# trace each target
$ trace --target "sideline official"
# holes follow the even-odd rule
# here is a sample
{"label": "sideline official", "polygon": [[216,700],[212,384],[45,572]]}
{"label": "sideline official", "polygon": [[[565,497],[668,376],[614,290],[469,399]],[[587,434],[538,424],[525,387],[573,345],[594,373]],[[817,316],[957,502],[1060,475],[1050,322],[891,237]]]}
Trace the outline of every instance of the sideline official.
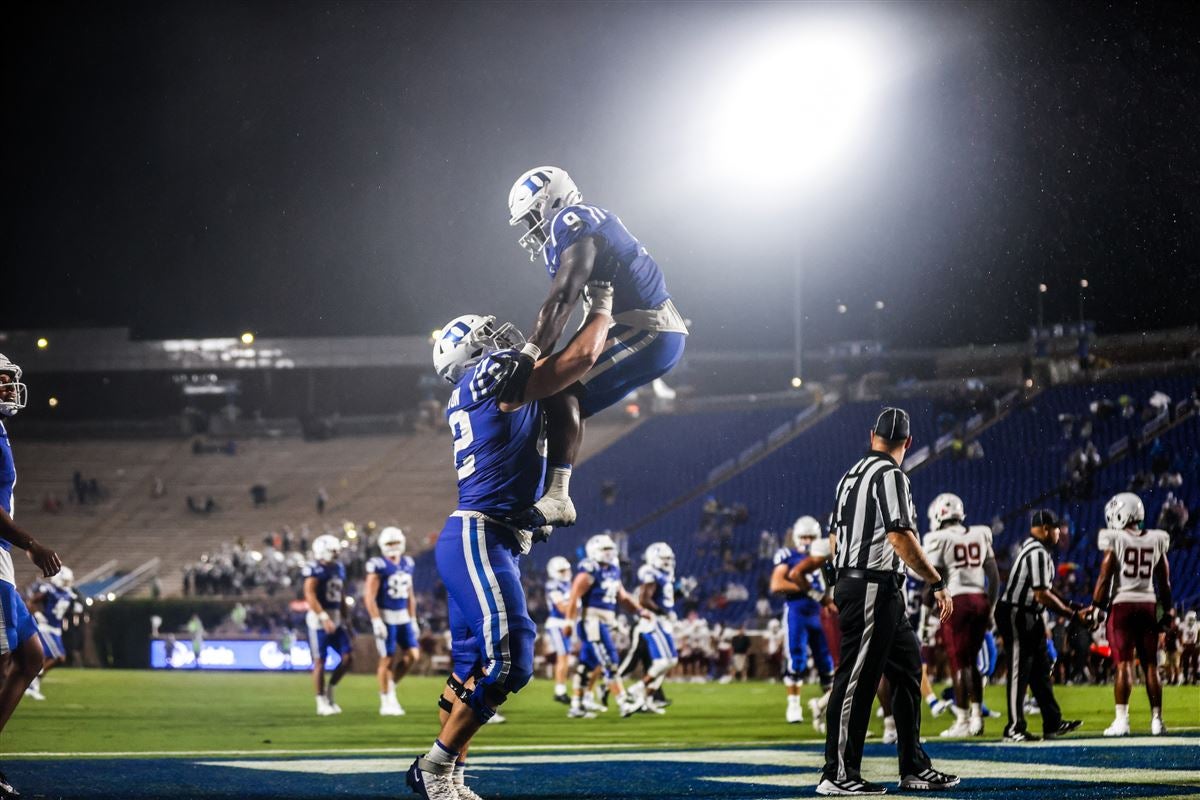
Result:
{"label": "sideline official", "polygon": [[823,795],[881,795],[887,791],[883,785],[863,780],[860,773],[863,745],[876,689],[882,675],[888,676],[893,692],[892,705],[897,727],[901,789],[947,789],[959,785],[960,778],[934,770],[920,742],[921,698],[920,644],[908,620],[902,587],[905,579],[904,565],[932,587],[942,621],[948,619],[953,606],[944,581],[927,559],[917,539],[916,515],[907,476],[899,467],[911,443],[909,414],[899,408],[884,408],[870,434],[870,449],[838,483],[834,516],[834,564],[837,574],[834,599],[839,611],[841,654],[827,711],[826,763],[816,793]]}
{"label": "sideline official", "polygon": [[1040,738],[1028,731],[1024,713],[1025,692],[1028,686],[1039,705],[1045,738],[1050,739],[1069,733],[1082,725],[1080,720],[1064,720],[1053,693],[1051,678],[1051,662],[1047,650],[1044,611],[1048,609],[1086,622],[1086,610],[1070,605],[1051,589],[1054,573],[1052,550],[1059,541],[1060,524],[1056,514],[1047,508],[1033,513],[1029,539],[1021,546],[1010,570],[1008,584],[997,606],[995,614],[998,631],[1004,646],[1008,678],[1007,702],[1009,719],[1003,736],[1006,742],[1032,742]]}

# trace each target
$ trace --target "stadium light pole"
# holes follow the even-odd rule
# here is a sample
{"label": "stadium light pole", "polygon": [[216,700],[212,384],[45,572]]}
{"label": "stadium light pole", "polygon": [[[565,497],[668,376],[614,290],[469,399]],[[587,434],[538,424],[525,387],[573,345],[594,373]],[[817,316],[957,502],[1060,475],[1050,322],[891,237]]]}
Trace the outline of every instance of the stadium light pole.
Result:
{"label": "stadium light pole", "polygon": [[[870,128],[867,122],[885,77],[883,66],[866,30],[858,26],[808,20],[798,27],[782,26],[732,62],[717,93],[706,106],[711,118],[706,162],[714,168],[723,190],[731,184],[742,186],[763,203],[792,211],[795,218],[805,218],[803,203],[842,169]],[[792,270],[793,356],[792,387],[803,386],[803,274],[804,233],[801,227],[790,240],[796,252],[789,266]]]}

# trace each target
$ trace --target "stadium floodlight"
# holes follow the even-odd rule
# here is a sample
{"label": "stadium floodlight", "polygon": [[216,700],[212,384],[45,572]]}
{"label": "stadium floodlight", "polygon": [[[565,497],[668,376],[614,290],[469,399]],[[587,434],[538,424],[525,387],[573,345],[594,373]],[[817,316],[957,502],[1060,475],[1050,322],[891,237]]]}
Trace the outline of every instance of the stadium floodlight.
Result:
{"label": "stadium floodlight", "polygon": [[830,175],[854,152],[869,129],[867,122],[885,78],[883,62],[868,30],[846,25],[808,23],[796,28],[785,27],[756,43],[748,53],[738,58],[729,71],[728,81],[718,89],[710,107],[715,116],[709,128],[709,163],[727,179],[759,189],[792,189]]}
{"label": "stadium floodlight", "polygon": [[249,346],[255,342],[255,335],[251,332],[247,331],[247,332],[242,333],[240,338],[243,345]]}
{"label": "stadium floodlight", "polygon": [[48,338],[42,337],[37,339],[36,343],[37,349],[45,349],[49,346]]}

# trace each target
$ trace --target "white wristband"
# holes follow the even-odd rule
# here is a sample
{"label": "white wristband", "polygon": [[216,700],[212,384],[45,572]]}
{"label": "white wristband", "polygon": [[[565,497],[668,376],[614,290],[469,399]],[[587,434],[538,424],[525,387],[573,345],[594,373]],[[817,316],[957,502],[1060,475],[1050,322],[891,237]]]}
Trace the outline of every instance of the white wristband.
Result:
{"label": "white wristband", "polygon": [[527,342],[520,350],[521,354],[530,356],[535,362],[541,357],[541,349],[535,344],[531,342]]}

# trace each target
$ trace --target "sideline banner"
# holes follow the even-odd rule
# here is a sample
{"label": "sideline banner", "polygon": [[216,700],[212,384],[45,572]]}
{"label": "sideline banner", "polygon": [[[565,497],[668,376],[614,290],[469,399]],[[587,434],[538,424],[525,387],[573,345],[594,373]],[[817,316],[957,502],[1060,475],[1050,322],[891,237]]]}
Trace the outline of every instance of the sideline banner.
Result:
{"label": "sideline banner", "polygon": [[[301,640],[295,641],[287,653],[282,650],[279,641],[270,639],[219,639],[205,640],[198,659],[189,640],[151,639],[150,666],[154,669],[248,670],[263,671],[309,671],[312,666],[312,656],[308,643]],[[341,663],[340,655],[331,651],[326,658],[326,670],[333,670]]]}

